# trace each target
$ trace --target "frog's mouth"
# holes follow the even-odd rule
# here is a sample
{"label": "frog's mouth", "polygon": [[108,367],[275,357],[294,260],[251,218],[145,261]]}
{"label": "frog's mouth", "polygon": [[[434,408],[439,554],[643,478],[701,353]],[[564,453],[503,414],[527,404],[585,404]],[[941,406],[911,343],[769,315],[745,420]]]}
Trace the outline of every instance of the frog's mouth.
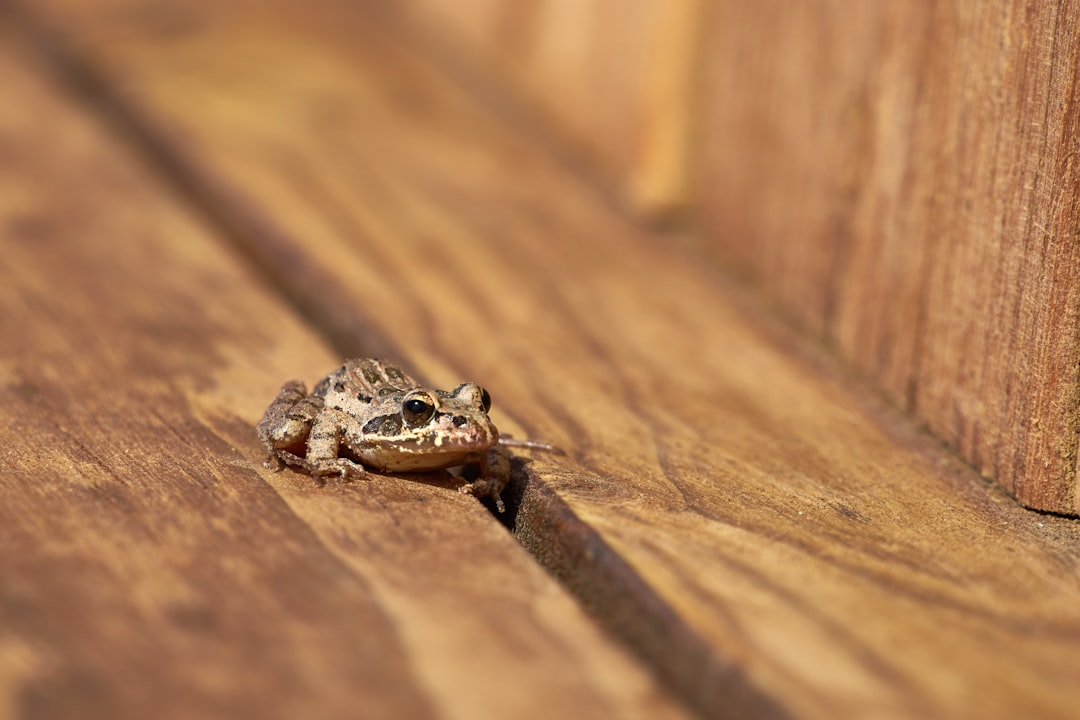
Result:
{"label": "frog's mouth", "polygon": [[371,448],[355,454],[358,461],[365,466],[391,472],[408,472],[443,469],[461,465],[478,460],[484,451],[469,447],[452,448],[444,446],[436,451],[422,445],[408,446],[401,443],[392,447],[379,449]]}
{"label": "frog's mouth", "polygon": [[365,437],[363,443],[352,448],[352,452],[363,465],[393,471],[431,470],[450,467],[475,460],[485,451],[498,443],[499,433],[492,425],[470,425],[466,423],[455,422],[452,414],[436,419],[425,429],[406,432],[390,437]]}
{"label": "frog's mouth", "polygon": [[447,412],[439,412],[425,431],[418,433],[418,442],[426,447],[432,447],[437,451],[444,448],[448,451],[459,449],[485,449],[498,443],[499,434],[494,425],[489,422],[482,424],[470,424],[469,418],[463,415],[457,415]]}
{"label": "frog's mouth", "polygon": [[409,454],[421,453],[432,454],[451,454],[459,452],[475,452],[484,450],[498,444],[498,432],[493,428],[455,428],[455,432],[443,432],[438,429],[431,430],[399,444],[399,446],[406,449]]}
{"label": "frog's mouth", "polygon": [[393,456],[384,456],[380,458],[379,464],[382,470],[390,472],[410,472],[439,470],[467,464],[478,460],[477,452],[461,451],[434,455],[414,454],[416,455],[404,454]]}

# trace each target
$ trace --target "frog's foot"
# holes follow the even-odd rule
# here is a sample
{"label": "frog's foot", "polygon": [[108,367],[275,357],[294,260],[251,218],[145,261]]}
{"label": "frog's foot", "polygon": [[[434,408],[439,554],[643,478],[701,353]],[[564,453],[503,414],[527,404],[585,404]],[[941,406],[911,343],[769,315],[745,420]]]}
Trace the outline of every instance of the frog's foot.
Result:
{"label": "frog's foot", "polygon": [[296,466],[308,470],[309,466],[305,459],[287,450],[276,448],[268,448],[268,452],[264,467],[276,471],[280,471],[286,466]]}
{"label": "frog's foot", "polygon": [[337,458],[326,460],[313,464],[307,461],[304,462],[313,479],[316,483],[323,484],[325,477],[336,475],[342,481],[365,479],[368,474],[363,467],[352,461],[345,458]]}
{"label": "frog's foot", "polygon": [[478,498],[489,497],[493,500],[499,513],[505,513],[505,506],[500,496],[500,492],[504,484],[500,484],[487,479],[481,479],[467,483],[459,488],[459,492],[473,495]]}
{"label": "frog's foot", "polygon": [[264,468],[272,470],[276,472],[282,470],[285,464],[278,455],[278,451],[272,448],[268,448],[266,458],[263,464]]}
{"label": "frog's foot", "polygon": [[265,467],[280,470],[283,466],[287,465],[296,467],[311,475],[313,480],[320,485],[325,484],[327,477],[336,476],[341,480],[346,481],[361,479],[367,476],[367,472],[359,465],[345,458],[338,458],[313,462],[287,450],[275,449],[266,461]]}

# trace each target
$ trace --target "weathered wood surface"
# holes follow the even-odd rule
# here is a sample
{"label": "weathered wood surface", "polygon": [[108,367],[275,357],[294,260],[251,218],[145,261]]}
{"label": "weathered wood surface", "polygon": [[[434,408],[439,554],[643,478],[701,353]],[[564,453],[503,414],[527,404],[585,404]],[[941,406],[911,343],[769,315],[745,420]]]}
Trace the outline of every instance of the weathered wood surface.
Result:
{"label": "weathered wood surface", "polygon": [[645,671],[599,630],[489,513],[442,474],[317,487],[303,474],[263,470],[253,425],[281,382],[296,375],[313,381],[340,361],[227,247],[219,232],[195,216],[164,181],[45,78],[30,56],[13,50],[13,36],[0,26],[0,245],[0,407],[0,718],[240,718],[683,716]]}
{"label": "weathered wood surface", "polygon": [[[1072,520],[1026,512],[866,395],[867,391],[792,345],[757,310],[698,266],[638,230],[534,142],[452,82],[389,23],[358,4],[189,4],[168,8],[123,0],[91,4],[54,0],[34,5],[34,13],[50,30],[45,45],[69,48],[68,71],[91,69],[100,82],[93,100],[139,131],[155,158],[251,259],[341,345],[389,350],[440,384],[469,376],[493,389],[500,428],[556,442],[568,457],[538,456],[528,465],[517,517],[517,535],[606,625],[638,651],[681,697],[708,715],[827,717],[1070,717],[1080,699],[1080,527]],[[312,375],[325,360],[282,340],[272,367],[259,367],[260,386],[277,376]],[[361,498],[374,503],[412,490],[388,481]],[[234,440],[246,469],[259,458],[237,430]],[[240,356],[230,376],[251,372],[249,355]],[[331,502],[300,483],[311,502]]]}
{"label": "weathered wood surface", "polygon": [[798,322],[817,333],[978,468],[1029,506],[1073,515],[1080,511],[1076,477],[1080,399],[1080,13],[1075,0],[938,3],[754,2],[726,2],[711,15],[709,109],[704,122],[700,205],[706,216],[707,248],[745,268]]}

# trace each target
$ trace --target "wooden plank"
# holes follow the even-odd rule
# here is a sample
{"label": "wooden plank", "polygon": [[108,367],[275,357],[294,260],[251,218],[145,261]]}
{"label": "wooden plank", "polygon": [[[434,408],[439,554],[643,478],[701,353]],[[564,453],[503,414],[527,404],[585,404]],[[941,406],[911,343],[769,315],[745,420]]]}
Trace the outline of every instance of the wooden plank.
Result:
{"label": "wooden plank", "polygon": [[516,533],[603,621],[653,664],[654,671],[704,714],[741,716],[1070,717],[1080,697],[1074,678],[1080,673],[1080,528],[1073,520],[1025,512],[820,359],[812,362],[761,314],[701,267],[642,233],[515,127],[504,123],[410,48],[409,37],[355,5],[309,4],[301,15],[286,5],[185,4],[170,33],[149,13],[117,0],[106,10],[57,0],[35,6],[42,19],[102,75],[119,108],[211,212],[237,229],[236,241],[296,295],[316,286],[306,306],[331,327],[344,327],[339,314],[363,316],[368,331],[438,382],[468,375],[495,389],[499,427],[562,445],[569,457],[537,457],[527,465]]}
{"label": "wooden plank", "polygon": [[0,718],[409,717],[683,716],[648,675],[607,639],[478,502],[457,492],[446,474],[316,487],[304,474],[263,471],[253,425],[281,382],[294,375],[313,380],[339,362],[335,354],[221,244],[220,238],[119,142],[55,90],[0,24],[0,228],[5,248],[0,261],[0,406]]}
{"label": "wooden plank", "polygon": [[1076,480],[1080,400],[1080,244],[1075,233],[1080,221],[1080,99],[1076,91],[1080,56],[1080,4],[1070,0],[1033,5],[1019,0],[936,4],[843,3],[824,0],[793,7],[781,2],[734,2],[717,9],[711,27],[710,82],[700,203],[706,215],[706,250],[743,268],[797,320],[829,343],[978,468],[1030,507],[1070,514],[1080,511]]}

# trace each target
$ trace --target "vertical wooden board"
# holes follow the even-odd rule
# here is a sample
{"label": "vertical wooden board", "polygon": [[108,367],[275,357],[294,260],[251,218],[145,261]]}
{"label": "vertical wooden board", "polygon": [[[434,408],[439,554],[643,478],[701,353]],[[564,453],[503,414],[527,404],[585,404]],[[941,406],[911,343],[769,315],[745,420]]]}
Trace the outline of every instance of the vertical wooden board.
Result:
{"label": "vertical wooden board", "polygon": [[790,9],[781,3],[726,4],[713,25],[709,111],[702,128],[706,154],[700,199],[707,226],[707,250],[740,267],[777,298],[786,312],[812,333],[829,340],[903,404],[914,391],[924,301],[922,277],[928,272],[933,241],[921,228],[926,218],[914,211],[934,200],[933,184],[941,163],[909,163],[907,157],[945,151],[944,146],[919,134],[924,127],[941,128],[950,115],[940,110],[931,120],[926,118],[924,96],[935,89],[920,78],[950,76],[949,52],[929,53],[934,42],[947,42],[953,27],[946,17],[936,18],[927,4],[898,9],[882,4],[821,3]]}
{"label": "vertical wooden board", "polygon": [[893,5],[819,2],[794,9],[775,3],[726,3],[712,26],[710,99],[703,138],[707,148],[699,198],[706,218],[706,250],[744,269],[804,326],[825,339],[977,467],[1031,507],[1075,514],[1075,473],[1080,245],[1075,238],[1078,215],[1076,67],[1080,52],[1074,2],[1048,3],[1032,9],[1019,2]]}
{"label": "vertical wooden board", "polygon": [[253,425],[281,382],[297,374],[312,382],[339,360],[214,237],[126,148],[60,97],[0,25],[0,79],[7,101],[0,106],[0,301],[3,342],[0,349],[0,624],[0,717],[396,717],[683,716],[651,679],[596,629],[477,501],[455,492],[456,481],[442,474],[317,487],[302,473],[264,471]]}
{"label": "vertical wooden board", "polygon": [[965,209],[938,230],[954,238],[942,244],[926,280],[926,319],[913,409],[987,476],[995,477],[1027,506],[1075,514],[1079,509],[1075,481],[1080,382],[1080,245],[1076,236],[1080,221],[1080,63],[1080,3],[1062,2],[1029,6],[1019,3],[977,7],[965,16],[961,34],[968,44],[960,56],[971,69],[964,87],[971,104],[957,131],[968,145],[956,160],[958,193],[942,188],[940,202],[953,201]]}
{"label": "vertical wooden board", "polygon": [[803,360],[762,315],[742,305],[704,269],[638,230],[599,199],[593,189],[452,82],[399,34],[351,5],[262,5],[258,15],[218,3],[184,5],[194,32],[165,38],[153,23],[85,18],[75,25],[58,0],[50,23],[98,69],[120,112],[176,170],[181,186],[209,189],[201,197],[207,208],[239,230],[236,243],[273,270],[283,287],[313,294],[309,306],[329,325],[340,315],[361,316],[416,369],[440,381],[472,376],[493,390],[499,427],[553,441],[568,450],[568,457],[536,456],[527,466],[517,530],[523,541],[685,698],[707,715],[833,717],[1072,716],[1078,693],[1080,614],[1076,522],[1026,512],[864,396],[873,394]]}
{"label": "vertical wooden board", "polygon": [[[822,3],[796,5],[765,3],[726,3],[713,12],[709,44],[708,112],[702,127],[705,157],[700,201],[708,223],[709,240],[724,254],[769,287],[799,321],[816,333],[825,333],[839,303],[830,280],[849,251],[850,200],[861,188],[860,158],[867,143],[866,94],[863,73],[879,40],[875,30],[881,10],[873,4]],[[837,27],[852,28],[851,37],[837,38]],[[829,77],[829,83],[808,83],[808,77]]]}

